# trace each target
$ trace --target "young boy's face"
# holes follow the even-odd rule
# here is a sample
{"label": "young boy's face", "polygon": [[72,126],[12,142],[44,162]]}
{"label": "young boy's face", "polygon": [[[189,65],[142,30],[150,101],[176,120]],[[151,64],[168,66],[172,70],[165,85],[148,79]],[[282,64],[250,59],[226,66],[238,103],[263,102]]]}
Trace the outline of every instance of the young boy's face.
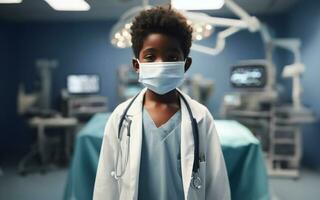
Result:
{"label": "young boy's face", "polygon": [[[184,55],[179,43],[177,39],[174,38],[164,34],[158,33],[152,33],[147,36],[144,41],[138,57],[139,62],[143,63],[146,62],[169,62],[182,61],[186,60],[185,67],[185,71],[187,71],[190,66],[192,61],[190,57],[184,58]],[[133,59],[133,65],[136,71],[140,70],[139,69],[139,64],[137,60]]]}

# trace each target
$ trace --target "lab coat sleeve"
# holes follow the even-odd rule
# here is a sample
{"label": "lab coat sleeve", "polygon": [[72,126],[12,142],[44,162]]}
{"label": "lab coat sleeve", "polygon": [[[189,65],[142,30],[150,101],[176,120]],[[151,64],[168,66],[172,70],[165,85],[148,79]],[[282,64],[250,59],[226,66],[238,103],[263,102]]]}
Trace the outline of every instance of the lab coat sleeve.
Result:
{"label": "lab coat sleeve", "polygon": [[229,200],[231,199],[229,182],[226,168],[224,158],[222,152],[220,143],[218,135],[215,127],[213,118],[209,111],[207,110],[206,118],[207,122],[206,121],[208,131],[207,135],[206,166],[206,195],[206,199],[217,200]]}
{"label": "lab coat sleeve", "polygon": [[118,184],[117,182],[111,174],[114,168],[115,158],[117,139],[116,135],[117,131],[116,122],[116,115],[114,111],[109,118],[105,128],[103,140],[100,152],[100,156],[96,176],[93,196],[93,200],[112,200],[119,199]]}

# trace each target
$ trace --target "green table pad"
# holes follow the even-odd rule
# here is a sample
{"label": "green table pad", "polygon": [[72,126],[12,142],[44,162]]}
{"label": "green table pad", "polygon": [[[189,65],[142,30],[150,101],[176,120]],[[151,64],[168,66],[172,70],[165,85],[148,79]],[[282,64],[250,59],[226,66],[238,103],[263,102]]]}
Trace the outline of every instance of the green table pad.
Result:
{"label": "green table pad", "polygon": [[[216,120],[215,123],[220,140],[227,168],[230,184],[232,200],[269,200],[268,182],[268,179],[262,151],[259,142],[247,128],[238,122],[229,120]],[[77,135],[73,157],[69,171],[64,196],[64,200],[91,200],[92,196],[99,156],[105,125],[111,113],[101,113],[95,115],[81,130]]]}

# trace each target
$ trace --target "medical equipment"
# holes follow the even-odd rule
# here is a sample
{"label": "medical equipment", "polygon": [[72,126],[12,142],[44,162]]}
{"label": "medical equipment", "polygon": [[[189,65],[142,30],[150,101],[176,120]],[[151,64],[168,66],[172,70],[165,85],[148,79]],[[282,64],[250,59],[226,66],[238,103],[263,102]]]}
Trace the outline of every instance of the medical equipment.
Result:
{"label": "medical equipment", "polygon": [[100,91],[100,79],[99,75],[95,74],[72,74],[67,76],[66,87],[68,88],[61,91],[62,103],[63,115],[65,116],[77,118],[80,122],[86,123],[94,114],[99,113],[105,112],[109,109],[107,105],[108,101],[107,97],[98,94]]}
{"label": "medical equipment", "polygon": [[118,85],[117,83],[118,91],[118,97],[119,97],[118,101],[121,102],[122,102],[130,98],[135,96],[138,92],[142,90],[144,87],[138,80],[138,72],[137,74],[131,65],[122,65],[118,67],[117,75],[118,79]]}
{"label": "medical equipment", "polygon": [[17,110],[19,115],[23,115],[29,111],[30,111],[30,108],[35,105],[37,100],[39,97],[38,93],[28,94],[25,91],[25,87],[23,84],[19,84],[17,99]]}
{"label": "medical equipment", "polygon": [[304,72],[305,71],[305,67],[303,63],[301,63],[301,54],[300,49],[301,43],[300,39],[290,38],[292,39],[288,39],[284,38],[286,39],[277,39],[273,40],[273,45],[277,47],[283,48],[287,50],[292,52],[294,57],[294,61],[293,64],[287,65],[284,68],[282,73],[282,77],[287,78],[292,78],[293,80],[292,95],[292,101],[295,109],[302,109],[303,106],[301,102],[301,97],[302,91],[303,91],[301,82],[300,77]]}
{"label": "medical equipment", "polygon": [[224,97],[221,109],[221,116],[230,119],[234,119],[247,126],[260,140],[264,151],[268,151],[269,147],[269,134],[272,128],[271,119],[272,121],[272,110],[273,106],[277,101],[277,93],[274,84],[274,66],[266,60],[244,60],[246,61],[241,61],[233,66],[230,73],[230,84],[235,91],[224,95]]}
{"label": "medical equipment", "polygon": [[214,84],[213,80],[205,78],[200,74],[195,74],[188,77],[186,77],[184,83],[179,87],[182,91],[190,96],[190,97],[204,105],[208,106],[210,97],[211,97],[213,92],[214,92]]}
{"label": "medical equipment", "polygon": [[[301,60],[301,54],[300,49],[301,43],[300,39],[294,38],[269,38],[268,44],[267,55],[268,59],[272,61],[272,53],[274,48],[278,47],[289,51],[293,53],[293,63],[285,66],[282,73],[282,77],[293,79],[292,96],[292,102],[288,105],[278,102],[278,105],[274,108],[272,120],[271,122],[272,128],[270,132],[270,145],[268,159],[269,174],[276,176],[283,176],[297,178],[299,177],[300,161],[302,153],[301,143],[302,145],[301,129],[300,128],[303,124],[315,122],[315,117],[311,110],[303,106],[301,101],[302,85],[300,81],[300,76],[305,72],[305,67]],[[281,138],[283,133],[290,136],[290,137]],[[286,153],[282,154],[284,150]]]}
{"label": "medical equipment", "polygon": [[270,148],[268,158],[269,175],[274,176],[282,176],[289,177],[298,178],[299,176],[300,161],[302,156],[302,144],[301,129],[301,125],[308,123],[313,123],[315,120],[314,114],[312,113],[310,109],[304,108],[297,109],[292,105],[283,105],[275,107],[274,116],[272,124],[273,126],[270,137]]}
{"label": "medical equipment", "polygon": [[264,65],[245,65],[243,66],[239,65],[237,66],[233,66],[231,70],[230,81],[233,87],[236,88],[262,88],[265,86],[266,82],[266,76],[267,78],[266,70]]}
{"label": "medical equipment", "polygon": [[[127,113],[133,103],[140,93],[139,93],[131,100],[121,116],[120,121],[118,127],[118,142],[119,142],[115,168],[115,171],[112,171],[110,175],[117,179],[121,178],[124,174],[128,163],[130,140],[131,135],[130,131],[131,121],[130,116],[127,115]],[[192,130],[194,139],[194,154],[195,158],[194,158],[192,178],[192,186],[196,189],[200,189],[202,185],[201,177],[200,179],[199,174],[200,167],[199,138],[199,132],[196,119],[194,118],[190,107],[186,100],[181,93],[177,90],[181,98],[185,104],[187,108],[190,120],[192,126]],[[127,139],[126,144],[127,150],[127,154],[124,159],[124,164],[122,164],[123,159],[122,154],[123,153],[121,143],[123,135],[124,129],[128,130],[127,131]],[[121,163],[121,167],[120,172],[118,172],[119,164],[119,159]],[[123,124],[126,123],[125,125]]]}
{"label": "medical equipment", "polygon": [[63,144],[64,150],[65,159],[70,159],[71,153],[71,139],[70,135],[74,132],[72,131],[78,124],[77,118],[67,118],[59,116],[54,117],[46,118],[38,117],[34,117],[27,121],[30,127],[36,128],[37,132],[37,139],[36,144],[33,145],[32,149],[19,163],[18,169],[19,173],[23,175],[32,170],[31,166],[27,165],[31,159],[37,155],[39,155],[40,164],[39,169],[43,172],[49,169],[48,163],[50,155],[49,143],[58,143],[55,141],[46,134],[47,129],[62,129],[65,131],[63,132],[65,139],[65,144]]}
{"label": "medical equipment", "polygon": [[[52,70],[58,66],[58,61],[54,59],[53,60],[43,59],[37,59],[35,63],[40,79],[40,85],[39,89],[30,94],[26,94],[23,83],[19,86],[18,95],[18,113],[25,118],[29,126],[37,129],[36,136],[36,141],[32,144],[30,152],[20,160],[18,168],[20,174],[24,174],[35,169],[43,171],[47,169],[48,159],[53,151],[49,144],[53,144],[57,145],[60,141],[58,137],[48,137],[47,129],[57,128],[60,130],[64,129],[63,133],[65,138],[65,143],[61,144],[65,150],[65,158],[68,159],[71,153],[71,140],[70,135],[74,132],[69,129],[74,128],[78,125],[77,119],[70,117],[66,118],[61,116],[59,112],[51,109],[51,98]],[[40,164],[33,168],[33,162],[35,158],[39,158]],[[61,137],[60,132],[56,131],[53,135]]]}
{"label": "medical equipment", "polygon": [[[268,160],[267,164],[270,176],[282,176],[295,178],[299,178],[299,171],[302,147],[301,146],[302,141],[300,126],[306,123],[312,123],[315,119],[311,110],[302,106],[299,101],[301,88],[298,88],[299,96],[296,91],[292,105],[285,105],[277,100],[277,92],[274,84],[275,77],[270,78],[270,70],[275,68],[269,66],[267,61],[251,61],[236,65],[231,70],[230,80],[231,84],[236,91],[225,95],[221,115],[236,120],[244,124],[259,138],[264,150],[268,153]],[[304,71],[304,66],[298,62],[300,58],[295,58],[296,63],[286,66],[283,72],[283,76],[292,77],[300,76]],[[255,80],[248,79],[248,73],[252,73],[253,69],[258,69],[262,72],[262,63],[265,63],[264,69],[266,69],[265,77],[261,79],[261,85],[257,85]],[[290,49],[291,41],[295,44],[295,40],[285,40],[285,42],[280,42],[280,40],[276,40],[276,44],[281,44],[281,47]],[[299,82],[296,79],[296,86],[301,87]],[[299,57],[299,52],[294,54]]]}
{"label": "medical equipment", "polygon": [[20,84],[18,92],[17,106],[18,108],[18,114],[24,116],[33,116],[37,115],[46,116],[54,116],[57,112],[51,109],[51,98],[52,70],[58,66],[58,61],[53,59],[54,60],[42,59],[37,59],[35,63],[38,71],[37,71],[40,78],[39,83],[40,81],[40,88],[31,93],[26,94],[24,84]]}
{"label": "medical equipment", "polygon": [[301,109],[302,105],[301,103],[302,85],[300,80],[300,76],[304,73],[305,69],[305,68],[304,64],[300,63],[296,63],[294,64],[285,66],[285,67],[282,73],[282,76],[286,78],[291,78],[293,79],[292,98],[293,104],[295,109]]}
{"label": "medical equipment", "polygon": [[100,77],[97,75],[91,74],[93,75],[85,74],[74,74],[72,75],[68,75],[67,80],[67,89],[70,94],[89,94],[98,93],[100,90]]}
{"label": "medical equipment", "polygon": [[100,81],[100,76],[97,74],[71,74],[67,76],[66,83],[66,89],[61,89],[62,106],[63,114],[64,116],[73,117],[77,118],[80,122],[87,122],[94,114],[108,111],[108,107],[107,105],[108,101],[107,97],[98,94],[100,91],[101,84]]}
{"label": "medical equipment", "polygon": [[41,79],[41,90],[39,94],[39,103],[40,109],[45,110],[46,110],[50,109],[51,105],[51,93],[52,75],[51,70],[52,70],[58,66],[58,61],[54,59],[53,60],[43,59],[40,59],[36,60],[36,65],[39,71]]}
{"label": "medical equipment", "polygon": [[[51,108],[51,70],[58,66],[58,62],[55,60],[38,59],[36,62],[36,67],[38,70],[38,74],[41,78],[34,83],[35,87],[33,92],[26,93],[25,84],[21,83],[19,85],[17,97],[17,111],[19,115],[28,118],[36,116],[47,117],[51,117],[56,115],[59,113]],[[40,82],[40,85],[37,83]]]}
{"label": "medical equipment", "polygon": [[251,110],[260,110],[263,103],[274,102],[277,100],[277,94],[275,84],[275,79],[274,68],[273,64],[265,60],[243,60],[232,66],[229,79],[232,87],[236,92],[231,93],[235,96],[231,98],[231,94],[227,94],[227,100],[225,105],[228,106],[228,102],[233,99],[237,100],[238,104],[242,104],[242,106],[245,106]]}
{"label": "medical equipment", "polygon": [[81,121],[85,121],[86,122],[88,118],[91,118],[94,114],[108,111],[108,107],[107,105],[108,101],[107,97],[99,95],[78,95],[70,94],[65,91],[62,91],[63,112],[64,116],[73,117],[74,117]]}

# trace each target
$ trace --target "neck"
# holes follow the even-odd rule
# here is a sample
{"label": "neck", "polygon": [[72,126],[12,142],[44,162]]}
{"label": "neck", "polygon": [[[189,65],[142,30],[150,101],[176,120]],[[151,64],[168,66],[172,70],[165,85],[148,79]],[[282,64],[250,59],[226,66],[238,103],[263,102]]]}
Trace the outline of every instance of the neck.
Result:
{"label": "neck", "polygon": [[174,90],[171,91],[163,95],[160,95],[156,93],[151,90],[147,89],[146,93],[145,94],[145,101],[147,102],[151,102],[163,104],[173,104],[178,103],[179,105],[179,96],[178,91]]}

